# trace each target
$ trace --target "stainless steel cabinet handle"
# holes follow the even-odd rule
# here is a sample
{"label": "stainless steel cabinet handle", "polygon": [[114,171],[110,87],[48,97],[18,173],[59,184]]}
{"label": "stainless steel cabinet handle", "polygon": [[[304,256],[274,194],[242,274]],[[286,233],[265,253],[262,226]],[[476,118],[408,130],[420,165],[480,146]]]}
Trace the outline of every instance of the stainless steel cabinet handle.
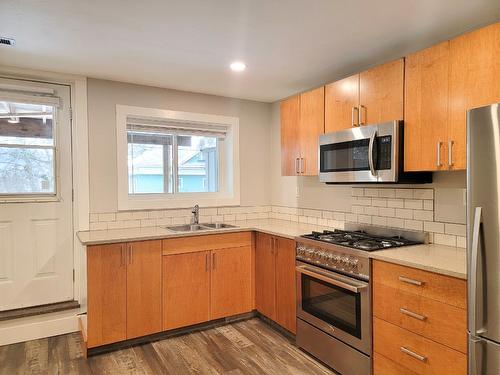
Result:
{"label": "stainless steel cabinet handle", "polygon": [[414,285],[418,286],[422,286],[424,283],[424,282],[408,278],[403,276],[400,276],[398,277],[399,281]]}
{"label": "stainless steel cabinet handle", "polygon": [[295,173],[298,174],[300,173],[300,158],[296,158],[295,161]]}
{"label": "stainless steel cabinet handle", "polygon": [[305,160],[304,158],[300,158],[300,173],[303,174],[305,173]]}
{"label": "stainless steel cabinet handle", "polygon": [[126,263],[126,259],[125,261],[126,255],[125,248],[125,244],[122,244],[120,247],[120,253],[121,251],[120,258],[120,266],[124,266]]}
{"label": "stainless steel cabinet handle", "polygon": [[452,151],[452,149],[454,142],[453,140],[449,140],[448,145],[448,165],[449,167],[453,166]]}
{"label": "stainless steel cabinet handle", "polygon": [[209,270],[209,254],[207,251],[206,256],[206,264],[205,269],[207,273]]}
{"label": "stainless steel cabinet handle", "polygon": [[365,123],[363,119],[363,111],[364,109],[366,115],[366,107],[362,105],[359,106],[358,122],[358,126],[365,125]]}
{"label": "stainless steel cabinet handle", "polygon": [[[475,213],[473,227],[471,251],[470,281],[470,291],[469,314],[469,319],[470,331],[473,335],[483,333],[483,330],[479,331],[477,325],[477,307],[479,304],[477,300],[477,281],[478,277],[479,249],[480,234],[482,215],[482,207],[475,207]],[[482,306],[482,301],[480,301],[480,302]]]}
{"label": "stainless steel cabinet handle", "polygon": [[400,308],[400,312],[403,314],[419,320],[423,321],[427,319],[427,317],[413,312],[408,310],[404,308]]}
{"label": "stainless steel cabinet handle", "polygon": [[441,167],[442,166],[441,159],[441,147],[442,143],[443,142],[439,141],[437,143],[437,158],[436,165],[437,167]]}
{"label": "stainless steel cabinet handle", "polygon": [[425,362],[427,359],[427,357],[420,355],[404,347],[400,347],[401,352],[402,352],[414,358],[419,360],[420,361]]}
{"label": "stainless steel cabinet handle", "polygon": [[214,253],[212,253],[212,269],[215,270],[216,268],[216,254]]}
{"label": "stainless steel cabinet handle", "polygon": [[354,106],[352,108],[352,118],[351,123],[352,127],[356,127],[359,126],[359,122],[357,121],[355,121],[359,119],[359,112],[358,107]]}

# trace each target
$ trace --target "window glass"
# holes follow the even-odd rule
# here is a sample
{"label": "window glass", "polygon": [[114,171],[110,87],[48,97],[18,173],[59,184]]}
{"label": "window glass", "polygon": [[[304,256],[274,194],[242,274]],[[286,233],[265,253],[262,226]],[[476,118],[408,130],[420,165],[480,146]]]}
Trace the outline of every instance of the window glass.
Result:
{"label": "window glass", "polygon": [[128,132],[128,165],[129,187],[129,194],[144,194],[167,193],[172,193],[172,136],[168,135],[149,133],[138,133]]}
{"label": "window glass", "polygon": [[56,194],[55,173],[55,143],[53,119],[54,107],[35,104],[0,101],[0,194],[10,195],[23,194]]}
{"label": "window glass", "polygon": [[198,136],[178,136],[178,191],[182,193],[193,192],[214,192],[218,191],[218,150],[216,137]]}

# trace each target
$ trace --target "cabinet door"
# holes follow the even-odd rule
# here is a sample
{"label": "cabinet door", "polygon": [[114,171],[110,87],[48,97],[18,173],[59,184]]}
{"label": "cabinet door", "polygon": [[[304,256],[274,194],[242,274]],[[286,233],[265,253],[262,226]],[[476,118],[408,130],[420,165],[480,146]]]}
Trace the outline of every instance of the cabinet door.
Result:
{"label": "cabinet door", "polygon": [[324,87],[319,88],[300,95],[300,121],[299,132],[301,160],[300,161],[300,175],[314,176],[318,174],[318,136],[324,133]]}
{"label": "cabinet door", "polygon": [[399,120],[403,119],[403,102],[404,62],[403,58],[376,67],[360,73],[360,110],[360,125],[366,125],[380,123],[395,120]]}
{"label": "cabinet door", "polygon": [[329,84],[325,86],[325,133],[351,128],[358,125],[359,82],[359,74],[357,74]]}
{"label": "cabinet door", "polygon": [[473,108],[500,102],[500,22],[458,37],[450,41],[450,61],[451,65],[450,82],[449,140],[453,142],[452,149],[452,169],[465,169],[466,165],[466,111]]}
{"label": "cabinet door", "polygon": [[448,109],[449,43],[448,41],[407,56],[405,60],[405,143],[404,162],[406,171],[431,171],[448,169],[445,152],[448,135]]}
{"label": "cabinet door", "polygon": [[216,319],[226,317],[251,311],[253,299],[252,296],[252,246],[241,247],[213,250],[212,255],[211,290],[211,310],[210,319]]}
{"label": "cabinet door", "polygon": [[127,298],[126,293],[126,244],[110,244],[108,245],[97,245],[87,247],[87,308],[88,340],[86,345],[90,348],[124,340],[126,339]]}
{"label": "cabinet door", "polygon": [[296,290],[295,267],[295,241],[285,238],[275,237],[276,271],[276,322],[288,330],[294,333],[296,332]]}
{"label": "cabinet door", "polygon": [[161,311],[162,307],[161,299],[162,295],[161,290],[162,271],[161,264],[162,255],[161,240],[151,241],[146,241],[134,242],[127,244],[127,327],[127,337],[128,339],[155,333],[161,331],[162,327],[161,321],[162,317]]}
{"label": "cabinet door", "polygon": [[166,330],[183,327],[208,321],[210,318],[209,314],[210,298],[210,251],[205,251],[201,252],[197,252],[173,255],[163,256],[163,329]]}
{"label": "cabinet door", "polygon": [[281,135],[281,156],[282,176],[292,176],[298,174],[298,159],[300,156],[299,129],[300,107],[300,95],[295,96],[285,100],[280,103]]}
{"label": "cabinet door", "polygon": [[273,248],[274,237],[263,233],[257,233],[256,236],[255,263],[255,301],[257,311],[271,319],[276,321],[276,271],[276,261]]}

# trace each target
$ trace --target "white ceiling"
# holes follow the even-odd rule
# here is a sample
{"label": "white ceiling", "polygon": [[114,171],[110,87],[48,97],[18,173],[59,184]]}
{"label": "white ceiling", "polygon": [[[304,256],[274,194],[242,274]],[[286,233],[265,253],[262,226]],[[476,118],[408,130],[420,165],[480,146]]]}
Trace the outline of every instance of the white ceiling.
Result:
{"label": "white ceiling", "polygon": [[[199,0],[0,0],[0,35],[16,38],[15,48],[0,47],[0,64],[43,70],[86,75],[92,77],[265,101],[273,101],[424,47],[474,28],[500,19],[500,0]],[[228,65],[235,60],[244,60],[248,66],[246,72],[238,74],[230,71]]]}

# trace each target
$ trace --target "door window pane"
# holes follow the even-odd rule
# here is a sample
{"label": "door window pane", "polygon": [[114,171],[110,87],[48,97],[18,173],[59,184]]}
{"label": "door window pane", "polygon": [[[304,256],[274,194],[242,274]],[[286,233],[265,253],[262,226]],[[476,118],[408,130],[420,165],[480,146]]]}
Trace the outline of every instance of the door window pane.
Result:
{"label": "door window pane", "polygon": [[129,194],[143,194],[172,193],[172,136],[161,134],[149,134],[128,132],[128,164]]}
{"label": "door window pane", "polygon": [[188,136],[180,135],[178,138],[178,192],[182,193],[195,192],[218,192],[218,171],[219,159],[217,138],[205,136]]}
{"label": "door window pane", "polygon": [[55,194],[54,173],[54,153],[53,149],[2,147],[0,145],[0,194]]}
{"label": "door window pane", "polygon": [[23,194],[56,194],[55,173],[55,143],[53,117],[54,113],[54,108],[50,106],[35,104],[0,101],[0,194],[10,195]]}

